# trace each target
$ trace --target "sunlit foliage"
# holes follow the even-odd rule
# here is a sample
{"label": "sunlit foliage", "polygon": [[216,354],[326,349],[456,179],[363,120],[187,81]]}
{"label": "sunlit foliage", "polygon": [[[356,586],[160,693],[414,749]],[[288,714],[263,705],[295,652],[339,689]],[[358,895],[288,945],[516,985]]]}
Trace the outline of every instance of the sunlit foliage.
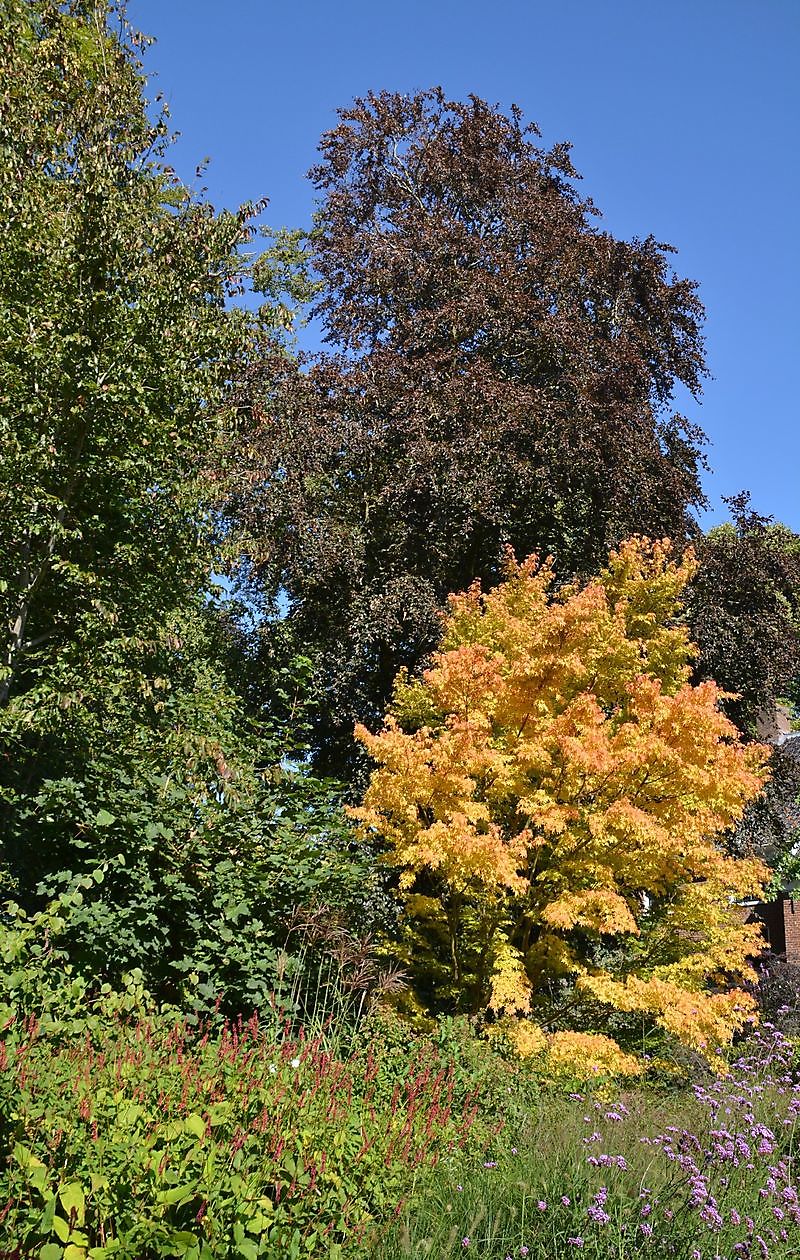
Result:
{"label": "sunlit foliage", "polygon": [[744,744],[720,708],[721,694],[713,681],[691,686],[689,633],[675,618],[679,597],[693,570],[691,555],[676,563],[668,543],[633,539],[616,551],[599,579],[555,589],[552,563],[510,561],[505,582],[487,594],[477,585],[451,599],[440,650],[421,680],[399,677],[385,727],[378,735],[358,727],[357,734],[377,764],[358,817],[363,828],[383,838],[416,939],[408,952],[421,992],[510,1025],[524,1021],[528,1046],[540,1044],[526,1024],[558,1029],[572,1022],[565,1009],[623,1012],[704,1052],[728,1040],[751,1012],[751,1002],[735,984],[749,975],[749,958],[758,947],[758,929],[739,922],[733,902],[759,889],[766,871],[757,860],[730,858],[714,840],[738,818],[766,780],[764,747]]}

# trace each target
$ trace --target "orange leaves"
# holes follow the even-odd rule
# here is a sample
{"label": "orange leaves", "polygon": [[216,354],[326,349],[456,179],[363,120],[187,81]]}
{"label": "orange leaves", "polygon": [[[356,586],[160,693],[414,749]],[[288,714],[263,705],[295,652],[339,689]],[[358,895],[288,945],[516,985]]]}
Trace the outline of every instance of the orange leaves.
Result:
{"label": "orange leaves", "polygon": [[603,1035],[574,1032],[555,1033],[548,1041],[548,1066],[554,1074],[569,1078],[590,1079],[594,1076],[634,1076],[642,1073],[643,1065],[635,1056],[623,1053],[615,1041]]}
{"label": "orange leaves", "polygon": [[[384,838],[404,890],[433,887],[447,913],[450,958],[460,977],[496,1014],[525,1014],[554,959],[567,960],[583,991],[623,1010],[639,1010],[694,1045],[726,1039],[748,1004],[702,993],[703,988],[745,974],[757,940],[731,918],[730,900],[758,890],[766,874],[758,863],[737,861],[723,854],[714,838],[734,823],[765,781],[766,749],[742,744],[735,729],[719,710],[715,684],[689,685],[690,643],[677,618],[677,600],[693,569],[693,559],[672,560],[669,544],[634,539],[620,547],[599,579],[555,592],[552,565],[512,564],[506,581],[485,595],[477,586],[451,599],[442,648],[421,681],[398,680],[392,717],[381,733],[355,732],[377,764],[357,818]],[[615,943],[618,974],[599,972],[579,961],[592,937]]]}
{"label": "orange leaves", "polygon": [[425,678],[432,702],[444,713],[451,714],[467,723],[471,720],[485,721],[493,708],[494,699],[502,689],[502,676],[497,658],[492,656],[486,646],[469,644],[457,647],[442,655],[436,669],[427,671]]}
{"label": "orange leaves", "polygon": [[527,883],[521,872],[529,831],[523,826],[511,835],[496,822],[479,788],[479,780],[492,774],[494,759],[486,739],[487,727],[453,716],[443,730],[434,733],[425,727],[411,735],[403,733],[392,718],[378,737],[359,727],[355,733],[380,764],[373,776],[362,807],[351,812],[363,825],[380,833],[393,847],[388,860],[401,868],[401,886],[411,888],[418,872],[425,869],[438,873],[454,887],[523,889]]}
{"label": "orange leaves", "polygon": [[653,977],[645,980],[630,975],[623,984],[581,977],[579,986],[596,998],[622,1011],[649,1013],[664,1030],[674,1034],[680,1041],[709,1056],[719,1046],[729,1041],[734,1031],[740,1028],[753,1016],[756,1004],[751,996],[738,989],[720,993],[707,993],[683,987],[675,982]]}
{"label": "orange leaves", "polygon": [[522,861],[522,845],[518,836],[512,843],[505,840],[500,827],[490,822],[484,829],[476,825],[465,814],[451,812],[443,819],[434,821],[429,827],[417,829],[414,841],[404,845],[397,857],[402,857],[405,868],[401,875],[401,883],[405,888],[413,885],[412,869],[426,869],[441,874],[452,887],[460,889],[471,884],[476,889],[507,889],[521,892],[528,884],[518,869]]}

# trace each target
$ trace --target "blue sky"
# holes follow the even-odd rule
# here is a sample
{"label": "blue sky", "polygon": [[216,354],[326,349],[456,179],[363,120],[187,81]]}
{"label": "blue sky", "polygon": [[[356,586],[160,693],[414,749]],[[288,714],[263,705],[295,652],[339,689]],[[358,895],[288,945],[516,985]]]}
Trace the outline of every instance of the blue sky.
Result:
{"label": "blue sky", "polygon": [[800,233],[798,226],[800,195],[800,0],[426,0],[227,0],[131,0],[129,17],[158,41],[147,57],[147,68],[171,105],[173,125],[183,134],[173,157],[180,174],[190,180],[200,159],[212,158],[204,180],[216,205],[270,196],[267,223],[306,226],[313,210],[313,191],[305,178],[321,133],[335,122],[335,109],[371,88],[407,91],[440,83],[453,98],[474,93],[506,107],[514,102],[542,128],[544,143],[570,140],[583,191],[595,200],[610,231],[621,237],[652,234],[678,247],[676,269],[697,281],[708,313],[706,332],[711,372],[701,406],[679,404],[710,436],[709,523],[726,515],[720,497],[749,488],[755,507],[800,530],[800,433],[796,382],[800,347]]}

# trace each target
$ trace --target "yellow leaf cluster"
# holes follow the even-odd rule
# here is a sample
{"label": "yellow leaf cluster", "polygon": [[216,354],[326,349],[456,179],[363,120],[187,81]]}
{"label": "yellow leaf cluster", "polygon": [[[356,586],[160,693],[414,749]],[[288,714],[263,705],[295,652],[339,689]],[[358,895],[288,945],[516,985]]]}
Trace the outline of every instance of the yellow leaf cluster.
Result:
{"label": "yellow leaf cluster", "polygon": [[702,1053],[710,1054],[713,1049],[729,1041],[732,1032],[742,1027],[754,1015],[755,1003],[750,995],[738,989],[721,992],[704,992],[685,988],[674,982],[654,976],[644,979],[631,975],[623,983],[606,978],[581,977],[579,987],[589,992],[596,998],[622,1011],[650,1013],[659,1025]]}
{"label": "yellow leaf cluster", "polygon": [[[477,584],[451,599],[442,645],[422,679],[399,678],[390,717],[377,735],[359,726],[355,732],[376,764],[357,819],[364,830],[382,837],[404,895],[423,892],[441,903],[453,978],[499,1016],[528,1013],[549,976],[573,973],[580,993],[625,1011],[640,1011],[687,1043],[704,1048],[729,1040],[749,1005],[730,985],[745,977],[759,940],[733,913],[734,900],[758,891],[767,874],[759,862],[735,860],[722,851],[717,838],[736,821],[767,779],[765,748],[744,744],[719,707],[720,693],[712,682],[691,686],[689,663],[693,649],[678,616],[678,599],[695,566],[691,556],[675,561],[668,543],[631,539],[611,557],[607,570],[585,585],[555,589],[552,564],[511,564],[505,581],[485,594]],[[614,973],[590,965],[591,940],[615,944]]]}
{"label": "yellow leaf cluster", "polygon": [[501,938],[494,951],[494,963],[491,978],[489,1009],[497,1013],[513,1013],[521,1015],[529,1014],[531,1007],[531,984],[526,972],[521,953],[505,940]]}
{"label": "yellow leaf cluster", "polygon": [[614,1040],[604,1035],[578,1032],[563,1032],[547,1035],[534,1020],[522,1018],[505,1018],[489,1028],[490,1039],[508,1046],[523,1060],[538,1059],[540,1069],[555,1077],[583,1080],[599,1077],[640,1075],[645,1065],[636,1056],[624,1052]]}
{"label": "yellow leaf cluster", "polygon": [[547,1042],[547,1066],[554,1075],[580,1079],[590,1079],[594,1076],[631,1076],[641,1074],[644,1065],[636,1056],[623,1052],[614,1040],[603,1035],[574,1032],[562,1032],[552,1035]]}

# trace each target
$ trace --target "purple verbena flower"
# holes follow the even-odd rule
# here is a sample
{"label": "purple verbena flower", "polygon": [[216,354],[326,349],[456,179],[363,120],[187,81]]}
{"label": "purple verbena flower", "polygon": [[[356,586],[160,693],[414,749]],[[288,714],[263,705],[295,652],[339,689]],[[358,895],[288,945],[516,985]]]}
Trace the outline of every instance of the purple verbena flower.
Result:
{"label": "purple verbena flower", "polygon": [[604,1225],[608,1223],[610,1219],[610,1215],[601,1208],[596,1206],[590,1206],[587,1210],[587,1214],[596,1224]]}

